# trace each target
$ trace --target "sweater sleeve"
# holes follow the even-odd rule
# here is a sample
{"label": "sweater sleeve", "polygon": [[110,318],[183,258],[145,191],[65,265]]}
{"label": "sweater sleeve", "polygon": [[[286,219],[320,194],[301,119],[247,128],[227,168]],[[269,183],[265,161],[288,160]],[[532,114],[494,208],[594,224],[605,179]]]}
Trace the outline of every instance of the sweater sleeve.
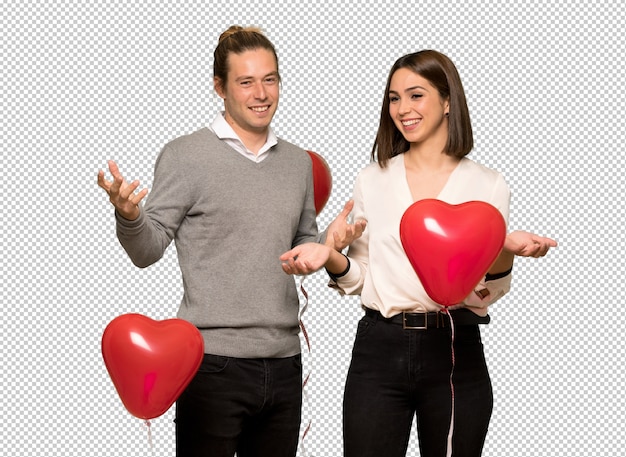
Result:
{"label": "sweater sleeve", "polygon": [[174,148],[166,144],[156,161],[155,168],[153,186],[146,200],[145,206],[140,208],[140,215],[136,220],[132,221],[127,220],[116,214],[116,228],[118,239],[134,264],[139,267],[144,268],[158,261],[162,256],[174,237],[192,201],[192,196],[184,175],[184,168]]}
{"label": "sweater sleeve", "polygon": [[315,209],[312,164],[311,163],[306,174],[306,192],[305,199],[300,217],[298,228],[291,247],[294,247],[307,242],[314,242],[323,243],[325,240],[326,232],[318,233],[317,220],[317,214]]}

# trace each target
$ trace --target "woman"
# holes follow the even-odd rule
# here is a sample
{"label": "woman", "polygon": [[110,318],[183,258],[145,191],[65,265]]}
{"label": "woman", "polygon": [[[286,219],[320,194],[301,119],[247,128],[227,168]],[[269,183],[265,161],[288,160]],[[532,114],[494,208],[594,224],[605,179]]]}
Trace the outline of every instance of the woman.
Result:
{"label": "woman", "polygon": [[[457,457],[480,456],[492,411],[492,391],[478,325],[489,321],[487,307],[509,291],[514,255],[541,257],[556,243],[552,240],[520,231],[509,234],[501,253],[477,288],[461,303],[450,308],[454,326],[454,408],[450,378],[453,369],[452,332],[449,318],[425,291],[402,247],[399,231],[401,217],[411,204],[421,199],[434,198],[453,204],[474,200],[484,201],[496,207],[508,222],[510,191],[502,175],[466,158],[473,146],[472,128],[462,84],[454,64],[443,54],[431,49],[403,56],[395,62],[388,77],[377,136],[372,152],[373,163],[360,172],[354,187],[354,218],[368,223],[361,238],[347,221],[347,213],[328,228],[328,244],[335,243],[336,250],[320,245],[303,245],[282,256],[284,271],[294,273],[325,265],[333,286],[342,294],[359,294],[366,314],[359,323],[344,394],[344,456],[349,457],[405,457],[414,414],[417,420],[420,454],[424,457],[438,457],[451,454]],[[349,241],[350,246],[347,257],[338,251]]]}

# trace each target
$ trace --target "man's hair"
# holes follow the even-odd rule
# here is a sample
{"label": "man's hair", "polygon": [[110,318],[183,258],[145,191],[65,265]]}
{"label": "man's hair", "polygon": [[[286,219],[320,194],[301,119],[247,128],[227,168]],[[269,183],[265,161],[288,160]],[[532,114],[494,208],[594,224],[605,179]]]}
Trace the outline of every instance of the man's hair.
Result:
{"label": "man's hair", "polygon": [[[264,34],[262,30],[256,27],[245,27],[233,25],[220,35],[218,44],[214,52],[214,77],[220,80],[222,84],[226,84],[229,68],[229,63],[228,58],[231,53],[240,54],[246,51],[258,49],[266,49],[272,52],[276,60],[276,66],[278,72],[278,59],[274,45],[271,42]],[[280,73],[277,74],[280,82]]]}

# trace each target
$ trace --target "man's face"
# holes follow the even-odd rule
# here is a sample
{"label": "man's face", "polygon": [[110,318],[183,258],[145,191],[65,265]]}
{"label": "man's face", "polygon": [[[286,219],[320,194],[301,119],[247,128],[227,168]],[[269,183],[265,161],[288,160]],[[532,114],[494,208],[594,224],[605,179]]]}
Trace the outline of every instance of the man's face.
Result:
{"label": "man's face", "polygon": [[216,80],[214,85],[219,96],[224,99],[225,117],[227,121],[238,135],[243,138],[256,135],[265,135],[277,108],[279,97],[279,77],[276,60],[272,52],[262,48],[254,49],[240,54],[231,53],[228,58],[228,72],[227,81]]}

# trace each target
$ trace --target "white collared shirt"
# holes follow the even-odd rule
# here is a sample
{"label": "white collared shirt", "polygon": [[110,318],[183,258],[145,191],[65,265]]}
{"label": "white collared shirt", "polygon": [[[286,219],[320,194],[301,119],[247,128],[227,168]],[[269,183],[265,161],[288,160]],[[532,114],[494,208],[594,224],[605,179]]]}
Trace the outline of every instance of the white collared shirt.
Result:
{"label": "white collared shirt", "polygon": [[263,161],[268,155],[271,148],[277,144],[277,138],[271,127],[268,127],[268,133],[266,142],[259,150],[257,154],[249,150],[244,144],[236,133],[225,119],[224,112],[220,112],[216,116],[212,123],[207,127],[211,130],[222,140],[239,153],[245,157],[257,163]]}

